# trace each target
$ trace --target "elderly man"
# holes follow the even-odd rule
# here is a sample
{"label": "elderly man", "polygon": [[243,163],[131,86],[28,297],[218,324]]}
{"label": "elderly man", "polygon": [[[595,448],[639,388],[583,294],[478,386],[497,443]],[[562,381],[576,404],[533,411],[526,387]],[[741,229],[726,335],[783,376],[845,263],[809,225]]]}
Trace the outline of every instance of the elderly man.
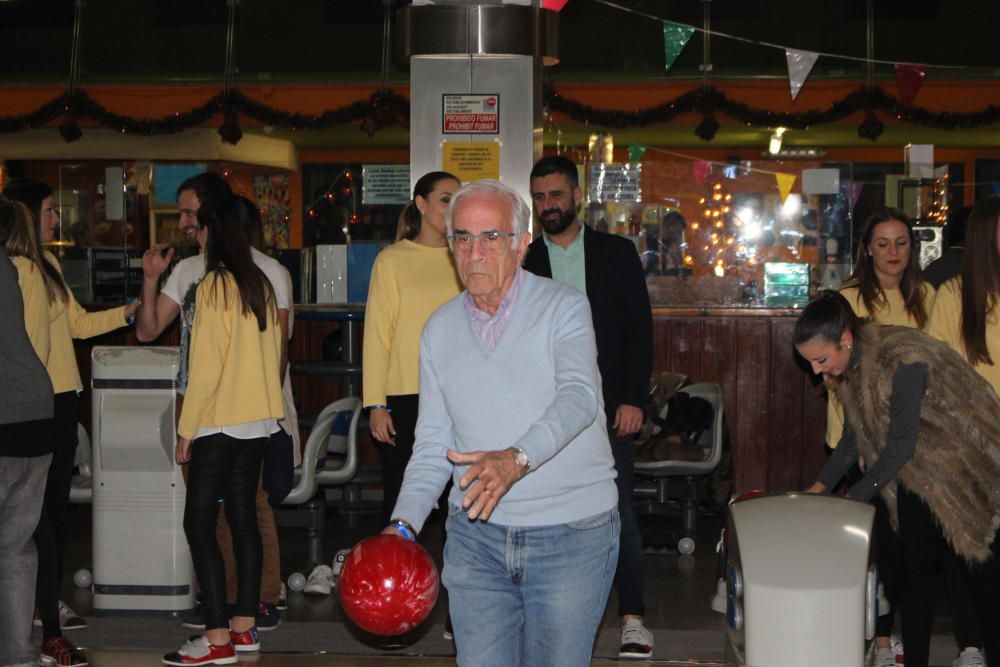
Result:
{"label": "elderly man", "polygon": [[414,449],[388,531],[414,538],[449,478],[453,477],[442,578],[449,595],[459,666],[544,665],[548,667],[589,665],[595,633],[603,613],[617,561],[619,526],[614,466],[605,425],[594,331],[587,299],[579,291],[520,269],[529,241],[530,209],[514,191],[496,181],[480,181],[463,187],[454,196],[445,222],[464,292],[437,310],[424,327],[420,352],[420,409]]}

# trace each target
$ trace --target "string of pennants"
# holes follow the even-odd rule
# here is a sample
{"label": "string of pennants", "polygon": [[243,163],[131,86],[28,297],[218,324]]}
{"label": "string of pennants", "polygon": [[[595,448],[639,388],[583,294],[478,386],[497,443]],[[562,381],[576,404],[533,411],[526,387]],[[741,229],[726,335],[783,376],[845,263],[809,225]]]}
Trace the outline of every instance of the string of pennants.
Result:
{"label": "string of pennants", "polygon": [[[786,58],[791,99],[795,101],[820,56],[867,63],[893,65],[900,101],[906,107],[912,106],[930,68],[951,69],[968,69],[961,66],[937,65],[932,64],[888,61],[792,48],[781,45],[747,38],[671,21],[605,0],[593,0],[599,4],[621,11],[661,22],[663,26],[665,69],[668,73],[694,33],[699,32],[716,37],[731,39],[765,47],[783,50]],[[543,7],[559,12],[569,0],[543,0]]]}

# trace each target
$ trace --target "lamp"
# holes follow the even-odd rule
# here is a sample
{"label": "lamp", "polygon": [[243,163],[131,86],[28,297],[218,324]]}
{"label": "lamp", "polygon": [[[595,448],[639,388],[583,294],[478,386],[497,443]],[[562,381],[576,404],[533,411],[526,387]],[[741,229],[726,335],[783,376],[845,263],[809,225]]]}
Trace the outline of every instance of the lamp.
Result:
{"label": "lamp", "polygon": [[768,152],[771,155],[778,155],[781,151],[783,139],[783,135],[787,128],[778,126],[774,131],[771,136],[769,141]]}

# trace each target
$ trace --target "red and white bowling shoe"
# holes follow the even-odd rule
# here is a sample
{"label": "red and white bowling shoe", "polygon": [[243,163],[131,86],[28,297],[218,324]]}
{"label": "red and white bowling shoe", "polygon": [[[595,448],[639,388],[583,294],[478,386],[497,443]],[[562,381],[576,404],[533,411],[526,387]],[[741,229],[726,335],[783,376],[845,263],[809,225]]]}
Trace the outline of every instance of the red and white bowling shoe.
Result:
{"label": "red and white bowling shoe", "polygon": [[180,667],[187,667],[205,665],[221,665],[236,664],[238,660],[233,643],[229,642],[221,646],[213,645],[203,636],[194,636],[186,642],[178,651],[165,655],[162,660],[163,664]]}

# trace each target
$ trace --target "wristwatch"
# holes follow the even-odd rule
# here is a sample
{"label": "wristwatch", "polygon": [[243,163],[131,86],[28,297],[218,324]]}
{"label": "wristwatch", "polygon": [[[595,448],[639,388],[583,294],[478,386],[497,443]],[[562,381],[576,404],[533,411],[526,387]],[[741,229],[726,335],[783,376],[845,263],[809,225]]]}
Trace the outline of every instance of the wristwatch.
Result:
{"label": "wristwatch", "polygon": [[515,464],[524,469],[524,474],[526,474],[530,471],[531,465],[531,461],[525,452],[519,448],[515,447],[511,448]]}

